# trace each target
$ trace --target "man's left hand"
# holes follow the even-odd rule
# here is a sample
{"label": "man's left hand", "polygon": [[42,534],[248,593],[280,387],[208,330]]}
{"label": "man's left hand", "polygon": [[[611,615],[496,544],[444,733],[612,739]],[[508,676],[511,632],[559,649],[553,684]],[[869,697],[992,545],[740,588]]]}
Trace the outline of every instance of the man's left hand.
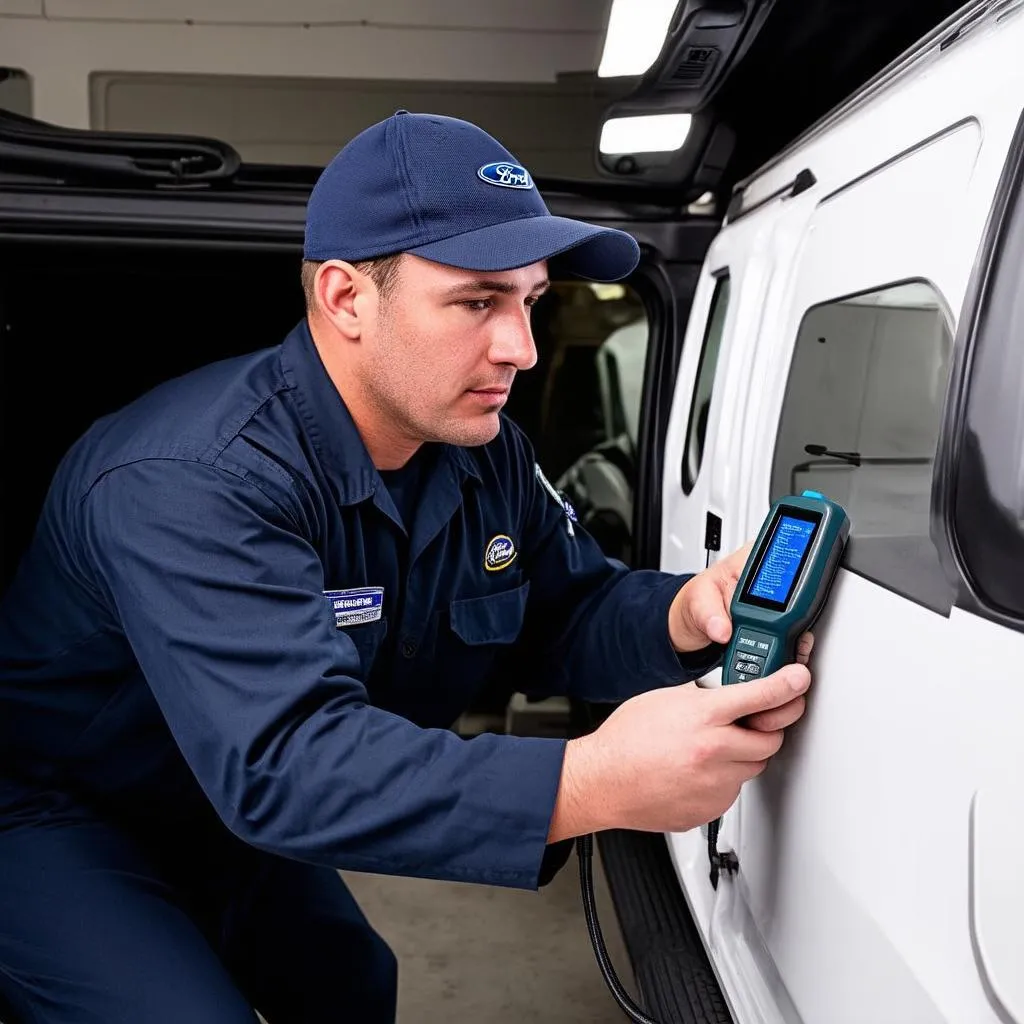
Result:
{"label": "man's left hand", "polygon": [[[727,644],[732,634],[732,627],[729,608],[737,584],[753,545],[751,542],[692,578],[678,592],[669,609],[669,635],[674,648],[681,653],[700,650],[712,643]],[[797,661],[807,664],[813,643],[813,634],[807,633],[800,638],[797,649]]]}

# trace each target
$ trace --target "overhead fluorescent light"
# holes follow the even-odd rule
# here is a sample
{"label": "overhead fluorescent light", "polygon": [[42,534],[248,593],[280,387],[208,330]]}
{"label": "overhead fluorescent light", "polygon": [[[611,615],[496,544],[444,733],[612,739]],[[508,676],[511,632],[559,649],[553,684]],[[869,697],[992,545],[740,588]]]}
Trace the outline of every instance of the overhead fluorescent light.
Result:
{"label": "overhead fluorescent light", "polygon": [[687,136],[693,116],[684,112],[683,114],[665,114],[612,118],[603,124],[599,145],[601,153],[610,155],[661,152],[669,152],[681,148]]}
{"label": "overhead fluorescent light", "polygon": [[672,16],[678,4],[678,0],[613,0],[602,56],[598,71],[598,77],[616,77],[641,75],[649,69],[658,56],[664,43]]}

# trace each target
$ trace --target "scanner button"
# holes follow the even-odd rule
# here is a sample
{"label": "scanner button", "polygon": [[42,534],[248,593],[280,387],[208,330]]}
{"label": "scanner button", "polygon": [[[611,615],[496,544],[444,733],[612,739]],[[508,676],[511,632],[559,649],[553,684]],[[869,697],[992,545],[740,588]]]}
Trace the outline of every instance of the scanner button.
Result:
{"label": "scanner button", "polygon": [[737,639],[737,645],[748,648],[757,649],[758,643],[754,638],[740,635]]}

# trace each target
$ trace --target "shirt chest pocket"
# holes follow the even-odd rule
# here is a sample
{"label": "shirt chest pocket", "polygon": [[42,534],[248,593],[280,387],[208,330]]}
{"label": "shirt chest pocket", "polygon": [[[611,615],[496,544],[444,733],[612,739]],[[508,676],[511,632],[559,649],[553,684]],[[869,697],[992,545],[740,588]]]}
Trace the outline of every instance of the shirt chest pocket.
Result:
{"label": "shirt chest pocket", "polygon": [[473,647],[494,644],[510,644],[516,640],[522,628],[530,583],[528,581],[514,589],[480,597],[453,600],[450,604],[450,620],[452,631],[466,646]]}
{"label": "shirt chest pocket", "polygon": [[523,626],[530,583],[527,581],[517,588],[484,596],[453,600],[449,607],[449,635],[445,638],[444,664],[437,666],[464,694],[469,694],[476,690],[489,674],[497,657],[518,639]]}

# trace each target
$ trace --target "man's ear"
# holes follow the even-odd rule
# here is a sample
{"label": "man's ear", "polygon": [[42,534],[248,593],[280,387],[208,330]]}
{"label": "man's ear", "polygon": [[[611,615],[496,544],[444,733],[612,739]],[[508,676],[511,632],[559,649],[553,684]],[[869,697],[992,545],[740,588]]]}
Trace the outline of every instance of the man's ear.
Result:
{"label": "man's ear", "polygon": [[366,278],[349,263],[339,260],[324,261],[317,270],[314,280],[314,289],[319,310],[336,328],[346,338],[354,341],[360,338],[362,331],[361,313],[365,304],[361,301],[369,284]]}

